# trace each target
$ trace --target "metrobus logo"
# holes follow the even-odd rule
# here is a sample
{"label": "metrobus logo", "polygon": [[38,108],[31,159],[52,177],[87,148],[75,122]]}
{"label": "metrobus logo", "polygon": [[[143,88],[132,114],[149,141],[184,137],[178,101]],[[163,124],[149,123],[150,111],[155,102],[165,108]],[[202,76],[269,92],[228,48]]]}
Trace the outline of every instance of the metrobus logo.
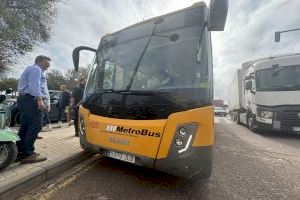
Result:
{"label": "metrobus logo", "polygon": [[126,128],[122,126],[112,125],[107,125],[105,130],[108,132],[118,133],[131,135],[134,136],[139,136],[137,135],[145,136],[156,137],[160,137],[161,135],[161,133],[159,132],[154,132],[147,129],[140,129]]}
{"label": "metrobus logo", "polygon": [[111,132],[116,132],[118,126],[112,125],[108,125],[107,124],[106,131]]}

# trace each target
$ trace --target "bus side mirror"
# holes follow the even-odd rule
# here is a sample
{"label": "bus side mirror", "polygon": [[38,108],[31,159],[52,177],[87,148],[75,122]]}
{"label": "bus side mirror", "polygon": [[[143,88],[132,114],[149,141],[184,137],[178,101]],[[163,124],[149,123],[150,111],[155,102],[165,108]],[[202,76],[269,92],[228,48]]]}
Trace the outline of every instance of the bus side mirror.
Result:
{"label": "bus side mirror", "polygon": [[82,46],[78,46],[80,47],[76,47],[73,51],[72,55],[74,67],[75,71],[78,72],[79,65],[79,61],[80,51],[82,50],[86,50],[94,52],[96,52],[96,49],[90,48],[91,47]]}
{"label": "bus side mirror", "polygon": [[252,90],[252,82],[253,81],[249,80],[245,82],[245,89],[248,90]]}
{"label": "bus side mirror", "polygon": [[228,10],[228,0],[211,0],[210,3],[209,13],[208,26],[209,31],[224,31]]}

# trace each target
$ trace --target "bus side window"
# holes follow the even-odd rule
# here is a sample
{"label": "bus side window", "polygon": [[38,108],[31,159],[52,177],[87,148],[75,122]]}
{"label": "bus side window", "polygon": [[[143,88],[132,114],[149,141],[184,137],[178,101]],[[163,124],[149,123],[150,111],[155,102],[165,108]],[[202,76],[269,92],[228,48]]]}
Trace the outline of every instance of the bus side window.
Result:
{"label": "bus side window", "polygon": [[124,69],[118,65],[110,61],[106,61],[105,63],[104,70],[103,89],[114,89],[118,90],[123,88],[124,84],[123,78],[124,80],[123,73]]}
{"label": "bus side window", "polygon": [[104,89],[112,89],[113,87],[113,77],[115,69],[114,65],[109,61],[107,61],[105,62],[104,71],[103,88]]}

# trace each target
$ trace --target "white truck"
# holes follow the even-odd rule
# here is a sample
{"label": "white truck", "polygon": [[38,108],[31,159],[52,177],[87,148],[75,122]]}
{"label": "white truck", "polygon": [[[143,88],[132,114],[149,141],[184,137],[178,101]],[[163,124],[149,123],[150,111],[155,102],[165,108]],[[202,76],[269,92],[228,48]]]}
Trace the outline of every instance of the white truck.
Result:
{"label": "white truck", "polygon": [[230,86],[228,94],[228,100],[229,112],[232,119],[239,124],[245,124],[251,131],[262,130],[270,130],[286,132],[292,132],[300,134],[300,54],[294,54],[290,55],[285,55],[260,59],[243,63],[242,68],[238,70]]}

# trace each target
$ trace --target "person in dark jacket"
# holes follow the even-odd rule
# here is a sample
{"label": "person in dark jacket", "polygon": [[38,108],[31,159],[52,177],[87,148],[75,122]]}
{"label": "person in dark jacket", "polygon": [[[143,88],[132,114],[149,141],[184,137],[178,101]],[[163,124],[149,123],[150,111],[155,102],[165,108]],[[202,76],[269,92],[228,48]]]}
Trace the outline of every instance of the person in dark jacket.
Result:
{"label": "person in dark jacket", "polygon": [[61,84],[60,89],[62,92],[59,97],[58,104],[57,103],[58,111],[58,122],[60,127],[62,127],[62,117],[65,112],[66,107],[69,105],[70,101],[70,94],[67,89],[67,86],[66,85],[62,85]]}
{"label": "person in dark jacket", "polygon": [[71,95],[71,106],[73,110],[74,120],[75,132],[75,136],[78,137],[79,135],[79,107],[82,102],[85,85],[85,80],[82,76],[79,81],[79,85],[74,88]]}

